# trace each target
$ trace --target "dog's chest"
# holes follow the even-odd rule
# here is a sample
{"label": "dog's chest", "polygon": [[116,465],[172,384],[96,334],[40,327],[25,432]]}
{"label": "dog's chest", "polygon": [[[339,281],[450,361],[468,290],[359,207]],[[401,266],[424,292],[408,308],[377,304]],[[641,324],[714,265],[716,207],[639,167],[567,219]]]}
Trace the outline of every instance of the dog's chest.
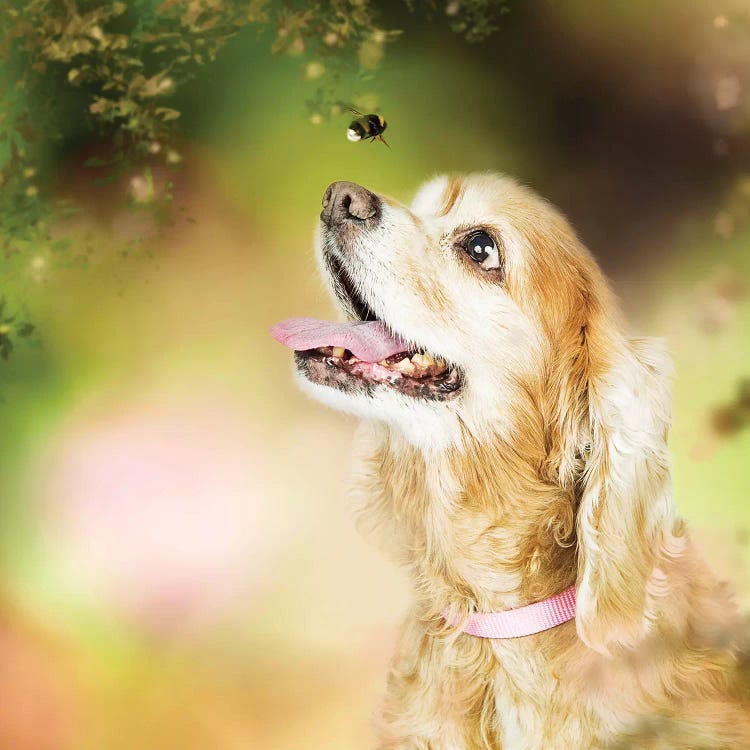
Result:
{"label": "dog's chest", "polygon": [[500,666],[496,675],[494,696],[499,746],[505,750],[571,750],[575,748],[595,748],[599,746],[597,735],[597,722],[588,718],[588,713],[582,696],[578,696],[562,681],[557,677],[549,664],[536,653],[519,653],[512,645],[508,648],[500,645],[494,648]]}

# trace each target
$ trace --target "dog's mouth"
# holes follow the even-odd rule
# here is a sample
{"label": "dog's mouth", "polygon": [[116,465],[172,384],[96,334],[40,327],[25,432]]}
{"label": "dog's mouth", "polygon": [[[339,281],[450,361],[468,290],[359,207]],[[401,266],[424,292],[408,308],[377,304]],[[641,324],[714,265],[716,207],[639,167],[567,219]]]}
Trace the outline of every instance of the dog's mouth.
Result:
{"label": "dog's mouth", "polygon": [[412,397],[431,400],[446,400],[455,396],[461,388],[463,381],[460,369],[422,347],[407,343],[377,316],[358,292],[355,284],[343,266],[334,257],[328,256],[326,262],[333,278],[337,296],[356,319],[347,323],[335,323],[307,318],[295,318],[276,324],[271,330],[272,336],[286,346],[295,350],[295,360],[299,371],[310,381],[349,393],[362,392],[370,396],[376,388],[389,388]]}

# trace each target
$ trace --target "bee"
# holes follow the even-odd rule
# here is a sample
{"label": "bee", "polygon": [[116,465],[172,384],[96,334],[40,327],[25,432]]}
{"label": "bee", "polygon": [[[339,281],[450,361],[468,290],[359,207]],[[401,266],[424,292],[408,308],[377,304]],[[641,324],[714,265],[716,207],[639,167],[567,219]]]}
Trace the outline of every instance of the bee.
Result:
{"label": "bee", "polygon": [[347,139],[354,142],[362,140],[378,140],[389,147],[382,134],[387,127],[387,123],[383,117],[377,114],[370,114],[364,115],[352,107],[347,107],[357,118],[351,122],[347,131]]}

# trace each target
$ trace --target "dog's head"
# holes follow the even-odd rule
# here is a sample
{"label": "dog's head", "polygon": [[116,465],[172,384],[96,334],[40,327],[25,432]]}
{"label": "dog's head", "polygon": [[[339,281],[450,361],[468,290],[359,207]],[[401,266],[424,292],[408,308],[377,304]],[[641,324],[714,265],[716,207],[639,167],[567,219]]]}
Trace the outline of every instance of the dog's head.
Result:
{"label": "dog's head", "polygon": [[604,648],[608,641],[631,642],[642,631],[646,618],[646,582],[652,572],[656,540],[670,513],[666,446],[669,412],[665,359],[651,343],[626,338],[609,286],[565,219],[546,201],[507,178],[483,174],[460,178],[439,177],[424,185],[409,208],[352,183],[333,183],[324,194],[317,253],[321,271],[349,323],[327,324],[309,320],[281,323],[274,335],[296,351],[297,369],[306,390],[325,402],[365,417],[386,421],[424,451],[467,450],[471,443],[537,444],[544,457],[537,469],[541,480],[558,484],[577,499],[579,632],[592,646]]}

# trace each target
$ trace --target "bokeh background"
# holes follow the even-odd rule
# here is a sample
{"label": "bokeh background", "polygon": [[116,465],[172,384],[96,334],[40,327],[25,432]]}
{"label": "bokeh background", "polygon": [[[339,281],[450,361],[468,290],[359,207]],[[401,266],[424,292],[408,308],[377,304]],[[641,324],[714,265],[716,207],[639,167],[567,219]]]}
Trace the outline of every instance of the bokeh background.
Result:
{"label": "bokeh background", "polygon": [[[292,315],[333,315],[314,268],[310,244],[326,184],[344,178],[407,201],[425,178],[444,171],[496,170],[516,175],[564,209],[611,278],[637,333],[667,337],[675,362],[673,452],[676,501],[723,575],[735,582],[746,607],[750,482],[750,70],[750,2],[557,1],[509,2],[494,35],[471,45],[446,24],[461,3],[409,9],[399,2],[377,4],[387,27],[403,29],[369,77],[343,67],[334,83],[342,99],[374,101],[389,123],[390,147],[345,141],[346,115],[315,110],[316,73],[292,55],[271,55],[269,38],[244,27],[173,99],[179,110],[179,166],[168,169],[161,160],[98,183],[84,162],[108,144],[72,119],[62,141],[49,148],[47,189],[75,201],[81,210],[54,230],[86,250],[87,263],[58,263],[42,248],[2,275],[3,293],[19,296],[38,333],[0,366],[0,748],[8,750],[250,748],[350,748],[370,745],[369,715],[383,687],[387,661],[409,594],[402,574],[357,536],[346,500],[354,422],[305,399],[292,384],[290,356],[266,335],[273,322]],[[169,189],[174,195],[167,222],[142,205]]]}

